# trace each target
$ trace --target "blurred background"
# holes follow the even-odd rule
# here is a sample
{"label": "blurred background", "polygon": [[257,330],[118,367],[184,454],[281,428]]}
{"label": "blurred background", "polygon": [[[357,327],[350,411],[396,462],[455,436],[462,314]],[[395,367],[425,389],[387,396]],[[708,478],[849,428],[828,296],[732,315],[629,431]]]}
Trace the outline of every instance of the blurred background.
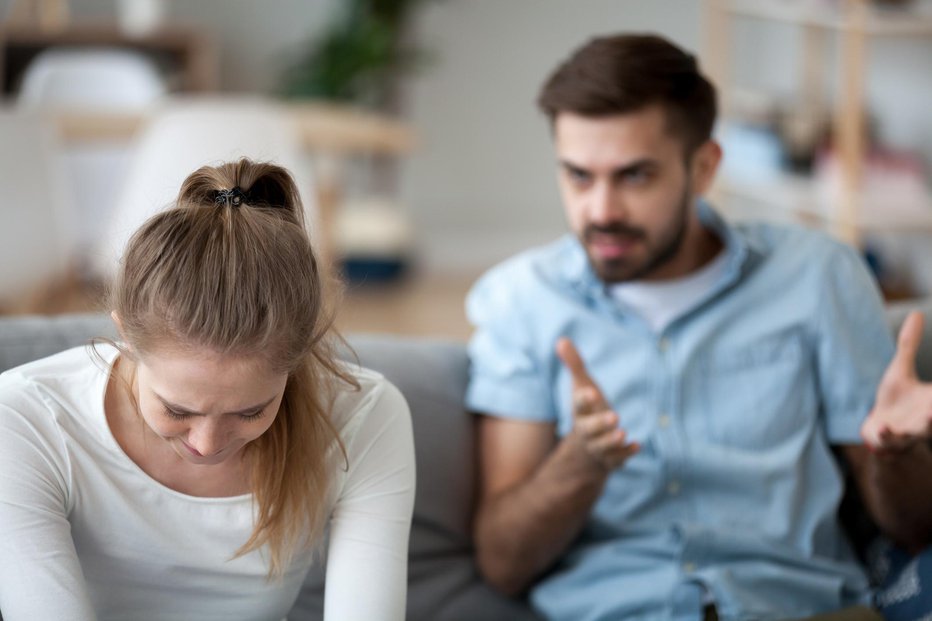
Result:
{"label": "blurred background", "polygon": [[656,31],[695,53],[720,90],[723,111],[716,132],[726,151],[722,173],[711,197],[730,217],[795,221],[823,229],[861,249],[890,300],[932,293],[932,200],[932,7],[929,0],[511,0],[268,0],[0,0],[0,313],[102,310],[101,296],[130,230],[171,201],[185,175],[201,165],[245,155],[279,162],[296,173],[317,245],[348,282],[339,325],[346,330],[467,338],[462,296],[481,271],[514,253],[565,232],[548,126],[534,104],[539,86],[556,64],[590,37],[621,31]]}

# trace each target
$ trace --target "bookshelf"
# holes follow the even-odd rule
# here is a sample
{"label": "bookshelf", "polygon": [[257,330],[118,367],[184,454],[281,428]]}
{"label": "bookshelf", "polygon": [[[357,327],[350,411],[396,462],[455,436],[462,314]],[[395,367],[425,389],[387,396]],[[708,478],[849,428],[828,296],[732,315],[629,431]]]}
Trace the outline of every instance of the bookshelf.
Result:
{"label": "bookshelf", "polygon": [[[756,183],[723,178],[716,188],[718,193],[787,209],[805,221],[822,226],[844,241],[860,246],[864,233],[872,231],[924,230],[932,232],[932,197],[926,189],[923,199],[899,207],[894,200],[881,200],[865,191],[867,146],[864,93],[869,46],[873,41],[885,38],[932,37],[932,12],[909,6],[901,8],[879,8],[868,0],[839,0],[833,3],[817,0],[706,0],[704,54],[708,73],[717,86],[724,102],[723,116],[728,118],[730,97],[741,88],[733,83],[730,70],[731,36],[735,21],[740,19],[789,24],[802,28],[802,62],[799,68],[799,100],[812,109],[831,109],[834,153],[838,163],[837,177],[831,192],[811,178],[778,172],[765,182]],[[829,36],[836,38],[839,50],[837,63],[838,85],[830,106],[822,100],[829,69],[827,48]]]}

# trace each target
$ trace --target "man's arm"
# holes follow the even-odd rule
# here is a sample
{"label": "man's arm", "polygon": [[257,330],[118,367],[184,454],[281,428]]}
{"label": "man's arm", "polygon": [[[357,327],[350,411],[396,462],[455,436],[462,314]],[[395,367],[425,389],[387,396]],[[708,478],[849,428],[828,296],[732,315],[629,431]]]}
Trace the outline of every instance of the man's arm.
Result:
{"label": "man's arm", "polygon": [[637,444],[626,444],[624,431],[618,428],[618,416],[610,410],[598,388],[588,375],[578,354],[569,341],[564,339],[558,346],[558,353],[573,375],[574,428],[565,438],[557,441],[553,424],[509,420],[481,416],[479,424],[479,504],[474,526],[479,568],[486,580],[495,588],[509,595],[519,594],[560,556],[581,530],[611,471],[637,451]]}
{"label": "man's arm", "polygon": [[932,451],[928,442],[932,434],[932,385],[920,381],[915,370],[915,362],[923,330],[923,316],[915,311],[907,317],[900,331],[896,352],[885,372],[878,388],[874,406],[860,430],[867,446],[845,446],[844,452],[860,488],[861,495],[878,526],[899,545],[910,551],[919,551],[932,543]]}
{"label": "man's arm", "polygon": [[901,547],[910,552],[917,552],[928,546],[932,540],[932,451],[926,443],[918,443],[893,453],[873,452],[863,445],[842,447],[844,455],[851,468],[863,500],[872,517],[883,532]]}

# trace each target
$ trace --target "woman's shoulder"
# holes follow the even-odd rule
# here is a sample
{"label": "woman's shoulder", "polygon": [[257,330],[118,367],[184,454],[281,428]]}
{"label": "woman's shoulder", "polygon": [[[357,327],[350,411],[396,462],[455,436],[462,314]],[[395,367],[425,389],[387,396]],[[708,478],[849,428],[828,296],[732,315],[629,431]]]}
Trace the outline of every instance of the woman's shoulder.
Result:
{"label": "woman's shoulder", "polygon": [[338,387],[331,411],[331,420],[345,442],[351,439],[355,432],[369,419],[385,421],[402,417],[409,420],[410,415],[406,401],[399,390],[379,372],[351,363],[345,363],[345,369],[355,381],[359,388],[343,383]]}
{"label": "woman's shoulder", "polygon": [[62,415],[81,413],[83,420],[88,413],[102,407],[102,391],[109,373],[109,366],[117,353],[115,347],[102,345],[94,350],[87,346],[79,346],[8,370],[0,375],[0,406],[3,422],[8,424],[14,419],[28,419],[31,425],[58,424],[62,423]]}
{"label": "woman's shoulder", "polygon": [[0,382],[3,386],[29,384],[58,385],[77,375],[98,375],[102,372],[107,372],[118,352],[112,345],[103,343],[98,345],[85,345],[71,348],[9,369],[0,374]]}

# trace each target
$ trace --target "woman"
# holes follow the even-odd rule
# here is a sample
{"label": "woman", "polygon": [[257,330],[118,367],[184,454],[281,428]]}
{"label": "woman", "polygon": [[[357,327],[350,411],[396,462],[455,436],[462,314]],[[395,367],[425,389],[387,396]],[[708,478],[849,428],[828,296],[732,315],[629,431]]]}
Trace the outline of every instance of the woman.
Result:
{"label": "woman", "polygon": [[404,615],[407,546],[414,492],[413,445],[408,408],[399,392],[380,375],[335,359],[321,276],[303,224],[301,203],[290,175],[281,167],[242,160],[196,171],[184,182],[176,206],[149,219],[129,241],[112,294],[112,316],[120,333],[119,343],[97,343],[93,355],[81,347],[20,367],[0,376],[0,611],[6,621],[45,619],[283,619],[293,604],[325,529],[329,528],[326,619],[402,619]]}

